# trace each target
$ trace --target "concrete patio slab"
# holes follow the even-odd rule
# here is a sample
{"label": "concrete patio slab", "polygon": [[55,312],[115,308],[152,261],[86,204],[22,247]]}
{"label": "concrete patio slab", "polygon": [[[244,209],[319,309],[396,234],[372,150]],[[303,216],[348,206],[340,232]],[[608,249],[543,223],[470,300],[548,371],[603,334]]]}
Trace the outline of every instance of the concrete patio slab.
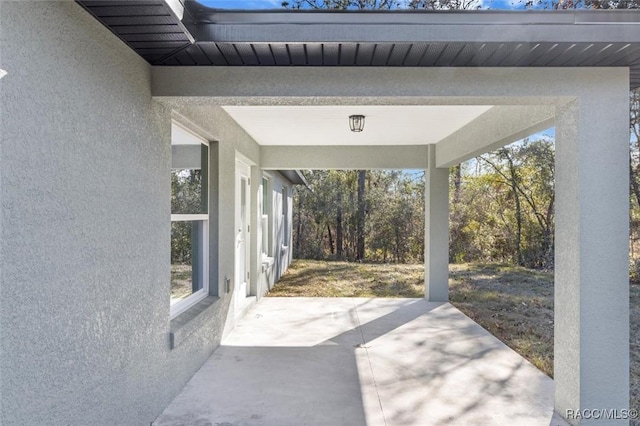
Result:
{"label": "concrete patio slab", "polygon": [[553,381],[450,304],[428,302],[422,299],[304,298],[264,298],[252,308],[166,410],[153,422],[155,426],[200,425],[266,425],[270,426],[401,425],[566,425],[561,419],[553,416]]}

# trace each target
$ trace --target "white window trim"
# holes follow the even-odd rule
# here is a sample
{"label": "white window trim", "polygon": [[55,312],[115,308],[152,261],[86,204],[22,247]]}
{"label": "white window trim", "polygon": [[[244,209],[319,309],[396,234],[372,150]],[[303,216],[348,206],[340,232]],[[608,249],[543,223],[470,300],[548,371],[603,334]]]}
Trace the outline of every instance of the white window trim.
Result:
{"label": "white window trim", "polygon": [[[203,261],[202,262],[202,288],[194,293],[170,305],[170,319],[173,319],[207,297],[209,294],[209,283],[210,279],[209,272],[209,241],[210,237],[209,230],[209,213],[204,214],[171,214],[171,222],[186,221],[201,221],[203,228],[203,236],[200,249],[202,254]],[[178,127],[197,139],[199,143],[208,146],[207,152],[210,152],[210,146],[208,141],[180,123],[172,119],[172,124]],[[210,188],[210,179],[211,163],[207,161],[209,169],[207,175],[208,179],[207,188]]]}
{"label": "white window trim", "polygon": [[209,214],[172,214],[171,216],[171,220],[172,222],[183,221],[207,221],[208,223],[209,218]]}
{"label": "white window trim", "polygon": [[[191,220],[203,222],[203,236],[200,249],[203,257],[202,268],[203,286],[201,289],[185,298],[170,305],[170,319],[174,318],[202,300],[206,298],[209,294],[209,234],[209,226],[208,219],[204,220],[196,219],[191,219]],[[172,222],[173,220],[173,216],[190,216],[188,215],[172,215]],[[209,216],[207,215],[192,215],[195,216]],[[190,219],[184,219],[180,221],[187,221]]]}
{"label": "white window trim", "polygon": [[[268,260],[272,254],[272,245],[271,226],[270,222],[272,219],[273,214],[272,199],[272,178],[268,173],[263,173],[261,185],[263,186],[263,190],[261,191],[262,197],[262,209],[260,218],[262,237],[261,258],[262,256],[263,261]],[[266,216],[264,213],[265,209],[267,212]],[[266,192],[265,190],[265,180],[266,181]],[[265,198],[265,191],[267,196]],[[266,242],[264,241],[266,236]]]}
{"label": "white window trim", "polygon": [[291,234],[289,228],[290,223],[289,218],[289,193],[291,192],[289,187],[283,184],[281,191],[281,206],[282,212],[281,216],[283,231],[283,240],[281,249],[281,253],[285,253],[289,248],[289,244],[291,240]]}

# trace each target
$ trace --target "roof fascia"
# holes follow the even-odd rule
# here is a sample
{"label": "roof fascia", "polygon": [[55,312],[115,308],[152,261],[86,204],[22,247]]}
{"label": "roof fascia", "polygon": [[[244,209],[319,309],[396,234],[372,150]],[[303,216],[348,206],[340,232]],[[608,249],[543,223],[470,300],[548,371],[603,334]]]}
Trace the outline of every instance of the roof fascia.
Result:
{"label": "roof fascia", "polygon": [[224,11],[216,10],[209,13],[200,12],[196,17],[198,42],[230,42],[234,43],[281,42],[319,43],[324,42],[370,42],[374,43],[425,42],[526,42],[530,43],[553,42],[640,42],[640,14],[636,11],[398,11],[306,11],[302,12],[282,11]]}

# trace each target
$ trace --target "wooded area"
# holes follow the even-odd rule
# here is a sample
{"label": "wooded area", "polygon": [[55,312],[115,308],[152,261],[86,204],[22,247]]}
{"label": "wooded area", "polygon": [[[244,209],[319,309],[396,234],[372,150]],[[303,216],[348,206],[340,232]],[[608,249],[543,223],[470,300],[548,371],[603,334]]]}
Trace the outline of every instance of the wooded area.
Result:
{"label": "wooded area", "polygon": [[[450,262],[507,262],[523,266],[546,269],[553,269],[554,226],[554,142],[552,137],[516,143],[453,168],[450,181]],[[396,171],[317,171],[305,173],[310,188],[298,188],[295,193],[294,236],[294,256],[304,258],[391,262],[423,261],[424,243],[424,176]],[[294,9],[370,9],[461,10],[506,8],[507,3],[476,0],[284,0],[282,7]],[[631,204],[630,215],[630,271],[633,280],[640,281],[640,169],[639,128],[640,92],[631,92],[630,185]],[[640,9],[640,0],[520,0],[507,4],[516,9]]]}
{"label": "wooded area", "polygon": [[456,9],[470,10],[475,9],[499,9],[509,4],[513,8],[542,9],[635,9],[640,7],[640,1],[636,0],[523,0],[506,2],[474,0],[285,0],[281,2],[282,7],[296,9],[336,9],[340,10],[349,9],[378,9],[382,10],[405,9],[441,10]]}
{"label": "wooded area", "polygon": [[[539,269],[552,269],[554,256],[554,141],[552,135],[520,141],[452,168],[450,172],[450,262],[503,262]],[[423,261],[424,243],[424,173],[419,171],[333,171],[303,171],[310,187],[297,187],[294,193],[294,256],[300,258],[402,263]],[[633,279],[640,279],[640,145],[640,91],[630,92],[630,176],[631,274]]]}

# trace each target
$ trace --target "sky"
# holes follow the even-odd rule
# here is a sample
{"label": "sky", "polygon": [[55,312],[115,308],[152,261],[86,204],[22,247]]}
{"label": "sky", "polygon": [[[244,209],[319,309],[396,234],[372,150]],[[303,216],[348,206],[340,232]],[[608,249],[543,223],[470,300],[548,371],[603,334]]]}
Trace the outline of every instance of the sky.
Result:
{"label": "sky", "polygon": [[[282,0],[199,0],[200,3],[213,8],[232,9],[280,9],[281,7]],[[516,0],[479,0],[479,3],[482,4],[484,9],[521,9],[522,7],[521,3]]]}

